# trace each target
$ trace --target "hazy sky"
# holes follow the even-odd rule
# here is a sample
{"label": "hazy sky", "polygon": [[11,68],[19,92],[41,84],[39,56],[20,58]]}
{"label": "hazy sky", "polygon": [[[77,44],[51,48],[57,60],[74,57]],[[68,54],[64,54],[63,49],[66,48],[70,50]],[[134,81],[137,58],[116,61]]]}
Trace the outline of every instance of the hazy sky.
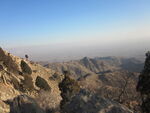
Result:
{"label": "hazy sky", "polygon": [[122,50],[129,54],[148,50],[150,49],[150,0],[0,0],[0,45],[5,48],[18,55],[28,53],[33,55],[35,59],[46,59],[53,58],[61,55],[64,57],[74,56],[94,55],[92,56],[101,55],[123,55],[121,52]]}

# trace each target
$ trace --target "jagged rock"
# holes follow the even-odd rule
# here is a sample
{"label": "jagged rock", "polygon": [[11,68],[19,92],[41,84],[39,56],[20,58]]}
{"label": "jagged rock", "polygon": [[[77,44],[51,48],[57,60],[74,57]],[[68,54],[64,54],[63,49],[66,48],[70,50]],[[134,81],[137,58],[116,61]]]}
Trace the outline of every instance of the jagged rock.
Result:
{"label": "jagged rock", "polygon": [[60,91],[61,89],[61,94],[62,100],[60,104],[61,109],[63,109],[63,107],[69,100],[70,102],[70,99],[80,91],[80,87],[78,83],[78,82],[73,79],[69,77],[69,73],[70,72],[66,71],[64,73],[65,76],[63,80],[59,85]]}
{"label": "jagged rock", "polygon": [[63,77],[63,75],[56,72],[50,77],[48,78],[51,80],[58,81],[58,82],[62,81]]}
{"label": "jagged rock", "polygon": [[0,100],[0,113],[9,113],[10,111],[9,105],[5,104],[4,102]]}
{"label": "jagged rock", "polygon": [[[32,103],[32,100],[29,98],[28,97],[34,97],[38,103],[39,106],[43,109],[48,113],[51,113],[51,110],[57,110],[55,108],[59,108],[59,105],[61,100],[60,91],[58,85],[59,84],[58,81],[50,81],[49,78],[50,77],[56,72],[53,70],[48,69],[36,63],[36,64],[26,60],[12,55],[4,51],[0,48],[0,113],[41,113],[37,109],[37,104]],[[36,90],[35,84],[37,75],[43,75],[42,78],[46,80],[47,84],[52,87],[47,88],[53,91],[50,91]],[[9,100],[12,99],[14,100],[10,102],[12,103],[10,105],[11,109],[11,112],[9,112],[9,104],[8,107],[6,104],[6,109],[5,109],[3,101]],[[23,96],[15,97],[22,94],[24,94],[28,95],[26,98],[26,96],[21,97]],[[40,99],[38,98],[39,96],[39,91],[41,91],[43,92],[40,97]],[[32,73],[30,72],[33,70],[37,70]],[[21,60],[22,61],[26,62],[21,64]],[[45,107],[43,107],[43,102],[44,104]],[[26,100],[24,101],[22,103],[22,100]],[[38,102],[37,98],[38,99],[40,100]],[[21,67],[22,64],[23,65],[22,68]],[[16,97],[15,99],[12,98]],[[27,111],[30,110],[32,111]],[[8,112],[4,112],[7,111],[8,111]]]}
{"label": "jagged rock", "polygon": [[11,74],[10,77],[11,85],[12,83],[15,89],[20,90],[20,79],[15,76],[16,75]]}
{"label": "jagged rock", "polygon": [[46,113],[57,113],[53,111],[59,111],[60,109],[59,108],[59,104],[57,104],[58,98],[56,98],[56,95],[51,92],[46,91],[42,90],[41,89],[38,93],[38,97],[37,95],[36,100],[39,106],[41,106],[41,108],[47,111],[47,110],[50,111]]}
{"label": "jagged rock", "polygon": [[5,67],[8,69],[6,70],[17,73],[19,69],[18,65],[16,64],[14,60],[10,54],[10,53],[5,52],[1,47],[0,50],[0,64]]}
{"label": "jagged rock", "polygon": [[30,96],[23,95],[21,95],[17,97],[16,96],[13,100],[9,100],[5,102],[8,103],[10,106],[10,113],[47,113],[45,111],[41,109],[34,99],[29,97]]}
{"label": "jagged rock", "polygon": [[116,102],[112,101],[109,100],[101,97],[100,95],[89,92],[85,90],[81,90],[76,96],[72,98],[72,100],[65,105],[63,111],[65,113],[133,113],[132,111],[121,105]]}
{"label": "jagged rock", "polygon": [[138,90],[141,94],[142,100],[142,104],[141,106],[143,113],[150,113],[150,52],[147,52],[146,55],[146,57],[144,69],[139,77],[139,81],[137,85],[137,92]]}
{"label": "jagged rock", "polygon": [[31,75],[32,74],[32,70],[28,64],[23,60],[22,60],[20,65],[23,73]]}
{"label": "jagged rock", "polygon": [[36,86],[46,91],[50,91],[51,89],[51,88],[45,79],[39,76],[37,76],[35,84],[36,84]]}
{"label": "jagged rock", "polygon": [[[94,72],[98,72],[97,66],[95,66],[94,62],[93,64],[93,59],[87,58],[89,57],[84,57],[84,58],[80,60],[81,64],[83,65],[90,70]],[[96,68],[95,69],[95,67],[96,67]]]}
{"label": "jagged rock", "polygon": [[20,90],[25,91],[33,91],[34,89],[34,85],[32,77],[29,75],[24,75],[24,80],[22,80],[22,89]]}

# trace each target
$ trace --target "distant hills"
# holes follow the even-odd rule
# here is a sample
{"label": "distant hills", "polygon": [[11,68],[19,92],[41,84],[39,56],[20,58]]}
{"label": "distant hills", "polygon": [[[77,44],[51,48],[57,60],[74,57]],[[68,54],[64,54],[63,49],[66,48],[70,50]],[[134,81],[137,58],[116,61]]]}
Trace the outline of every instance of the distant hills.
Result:
{"label": "distant hills", "polygon": [[43,62],[45,63],[40,63],[45,67],[50,68],[55,70],[61,73],[64,71],[62,70],[69,70],[74,77],[77,78],[78,78],[85,75],[89,73],[101,74],[104,73],[117,71],[121,70],[125,70],[131,72],[141,72],[142,68],[143,70],[144,62],[135,58],[131,58],[113,57],[98,57],[94,58],[84,57],[83,59],[71,61],[65,62],[49,63]]}
{"label": "distant hills", "polygon": [[144,66],[144,62],[135,58],[131,58],[113,57],[98,57],[94,58],[84,57],[83,59],[66,62],[54,63],[46,63],[48,64],[43,63],[44,67],[46,67],[52,69],[61,73],[65,70],[69,71],[71,76],[75,78],[80,84],[82,88],[83,89],[91,91],[89,92],[94,92],[99,95],[108,99],[109,98],[110,100],[114,100],[128,107],[137,113],[138,113],[139,109],[139,104],[140,100],[139,99],[139,95],[136,91],[136,86],[138,81],[138,77]]}

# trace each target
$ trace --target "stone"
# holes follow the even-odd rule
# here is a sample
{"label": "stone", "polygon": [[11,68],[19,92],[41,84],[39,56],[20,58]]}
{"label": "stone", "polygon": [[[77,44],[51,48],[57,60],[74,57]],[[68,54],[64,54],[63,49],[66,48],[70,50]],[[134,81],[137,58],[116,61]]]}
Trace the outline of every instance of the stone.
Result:
{"label": "stone", "polygon": [[116,102],[108,100],[108,99],[103,98],[98,94],[93,93],[85,90],[81,90],[76,96],[75,95],[69,103],[64,106],[63,112],[66,113],[133,113],[132,111],[120,104]]}
{"label": "stone", "polygon": [[41,109],[34,99],[26,95],[18,95],[20,96],[16,97],[12,100],[9,100],[5,102],[10,105],[10,113],[47,113],[45,111]]}

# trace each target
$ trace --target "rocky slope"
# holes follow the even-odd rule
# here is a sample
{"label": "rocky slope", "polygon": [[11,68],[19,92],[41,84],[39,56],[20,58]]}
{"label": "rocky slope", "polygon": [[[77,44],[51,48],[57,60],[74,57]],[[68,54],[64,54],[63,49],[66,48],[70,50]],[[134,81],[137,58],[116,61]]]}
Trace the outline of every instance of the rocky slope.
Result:
{"label": "rocky slope", "polygon": [[43,64],[45,67],[53,69],[61,73],[65,70],[71,71],[70,72],[72,77],[73,77],[79,82],[81,87],[92,92],[94,92],[100,95],[111,100],[114,100],[122,104],[123,104],[134,111],[137,112],[139,111],[139,105],[140,101],[139,99],[139,95],[136,91],[136,87],[138,79],[139,73],[143,68],[144,63],[134,58],[126,58],[108,57],[104,57],[90,58],[86,57],[80,60],[65,62],[59,63],[55,63]]}
{"label": "rocky slope", "polygon": [[[64,75],[50,68],[49,69],[42,66],[27,59],[24,59],[14,56],[0,48],[0,113],[60,113],[61,109],[60,108],[60,103],[62,99],[61,95],[63,95],[59,88],[59,83],[63,83]],[[84,60],[82,65],[78,65],[81,69],[79,70],[77,69],[78,77],[78,81],[80,82],[81,86],[81,90],[78,94],[71,98],[71,100],[66,104],[64,108],[66,111],[66,113],[102,113],[129,113],[133,112],[131,111],[126,107],[112,100],[106,99],[100,95],[98,96],[94,96],[101,91],[97,92],[100,88],[102,86],[101,83],[104,85],[105,80],[107,81],[105,77],[103,82],[99,77],[98,75],[101,73],[99,73],[98,68],[94,69],[92,67],[88,66],[88,68],[84,66]],[[82,83],[86,81],[85,80],[89,81],[92,80],[91,84],[94,88],[96,87],[100,87],[92,91],[91,88],[87,85],[82,85]],[[85,93],[83,90],[86,88],[87,89],[89,93]],[[71,88],[68,86],[69,84],[67,86],[71,92],[73,92]],[[83,72],[79,71],[83,68],[84,70]],[[81,77],[81,73],[86,73],[82,75]],[[95,103],[92,106],[91,103]],[[75,68],[76,70],[76,65],[73,69]],[[108,84],[111,86],[113,84]],[[64,91],[65,93],[65,88]]]}
{"label": "rocky slope", "polygon": [[[41,107],[44,109],[48,108],[51,109],[59,107],[59,104],[61,100],[60,91],[58,85],[59,82],[56,80],[50,80],[49,78],[54,76],[55,71],[51,70],[52,69],[47,69],[38,64],[35,63],[12,55],[10,53],[3,51],[0,47],[0,103],[1,101],[0,108],[0,113],[9,113],[10,111],[10,107],[3,102],[14,98],[18,96],[23,94],[27,95],[32,98],[36,99],[40,106]],[[44,79],[45,81],[51,89],[50,91],[43,91],[45,90],[41,87],[39,87],[34,83],[36,83],[36,79],[38,76]],[[24,72],[21,66],[21,62],[24,61],[25,63],[24,67],[27,68],[27,67],[31,68],[32,73],[28,73]],[[43,101],[42,99],[46,98]],[[48,99],[47,101],[46,99],[47,97]]]}
{"label": "rocky slope", "polygon": [[[108,100],[109,99],[103,98],[98,94],[93,93],[85,90],[81,90],[75,97],[73,97],[71,101],[66,105],[65,106],[65,112],[68,113],[133,113],[133,112],[120,104],[116,102]],[[71,109],[67,109],[68,108],[73,108]]]}
{"label": "rocky slope", "polygon": [[110,57],[102,57],[92,58],[84,57],[83,59],[79,60],[66,62],[50,63],[40,63],[45,67],[47,67],[55,70],[61,73],[64,70],[69,70],[71,73],[75,78],[80,78],[78,77],[84,76],[88,73],[94,73],[98,74],[117,71],[121,70],[125,70],[131,72],[141,72],[142,68],[143,70],[144,63],[142,61],[138,60],[135,58],[128,58]]}

